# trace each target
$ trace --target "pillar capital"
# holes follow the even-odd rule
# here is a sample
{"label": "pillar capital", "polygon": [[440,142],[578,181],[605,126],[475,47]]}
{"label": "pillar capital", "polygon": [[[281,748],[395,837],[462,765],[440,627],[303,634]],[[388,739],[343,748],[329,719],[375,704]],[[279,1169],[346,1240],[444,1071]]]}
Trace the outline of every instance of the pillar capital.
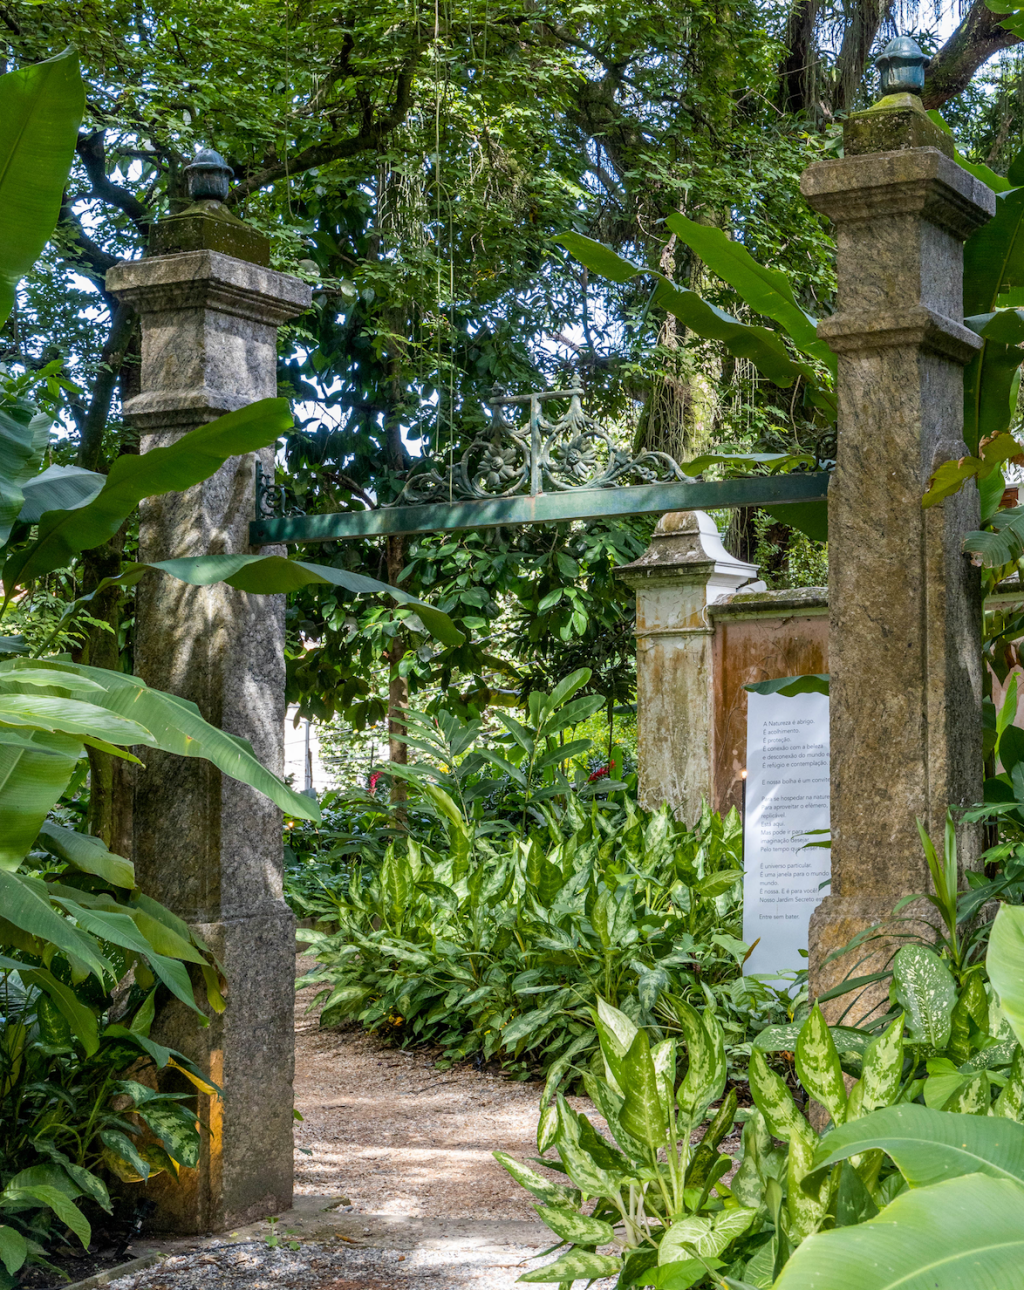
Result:
{"label": "pillar capital", "polygon": [[724,547],[713,519],[705,511],[671,512],[659,518],[648,550],[635,561],[616,570],[616,576],[638,591],[650,588],[687,585],[706,587],[703,604],[713,603],[756,579],[758,566],[737,560]]}
{"label": "pillar capital", "polygon": [[107,287],[116,298],[132,306],[142,318],[142,392],[125,404],[125,418],[144,434],[170,431],[172,437],[222,414],[276,394],[277,327],[310,307],[311,287],[295,277],[213,250],[205,249],[152,257],[116,266],[107,273]]}

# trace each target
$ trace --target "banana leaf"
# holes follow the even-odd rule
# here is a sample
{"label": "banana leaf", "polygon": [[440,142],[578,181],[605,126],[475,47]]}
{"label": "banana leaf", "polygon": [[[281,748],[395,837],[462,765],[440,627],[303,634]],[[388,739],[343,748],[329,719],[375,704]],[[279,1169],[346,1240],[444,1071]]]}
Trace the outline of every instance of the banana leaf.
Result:
{"label": "banana leaf", "polygon": [[85,506],[48,512],[40,518],[37,541],[7,558],[3,572],[6,605],[17,586],[71,563],[75,554],[106,542],[145,497],[185,490],[209,478],[229,458],[267,447],[290,428],[293,420],[286,399],[265,399],[223,416],[189,432],[173,444],[136,455],[122,455],[115,460],[100,493]]}
{"label": "banana leaf", "polygon": [[195,704],[149,687],[138,677],[61,661],[9,659],[0,662],[0,683],[6,696],[17,683],[19,669],[34,672],[44,668],[52,673],[54,687],[64,691],[82,707],[93,706],[143,730],[147,737],[135,741],[184,756],[206,758],[223,773],[260,791],[286,812],[303,819],[319,820],[319,810],[314,800],[290,788],[261,765],[247,741],[220,730],[204,720]]}
{"label": "banana leaf", "polygon": [[85,110],[85,92],[75,51],[68,50],[56,57],[0,76],[0,118],[4,126],[0,139],[0,208],[3,212],[3,237],[0,241],[0,325],[5,322],[13,306],[17,283],[32,267],[52,233],[58,218],[61,200],[75,152],[78,130]]}

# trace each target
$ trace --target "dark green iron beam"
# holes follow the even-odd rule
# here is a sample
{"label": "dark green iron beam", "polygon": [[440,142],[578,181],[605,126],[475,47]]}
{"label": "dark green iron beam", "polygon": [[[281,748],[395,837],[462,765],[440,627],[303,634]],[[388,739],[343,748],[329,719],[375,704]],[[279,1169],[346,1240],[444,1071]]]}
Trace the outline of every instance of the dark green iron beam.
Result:
{"label": "dark green iron beam", "polygon": [[748,477],[723,481],[619,486],[445,504],[420,504],[380,509],[253,521],[249,528],[252,545],[329,541],[361,537],[429,532],[439,532],[529,524],[577,521],[687,510],[778,505],[824,501],[827,495],[828,473]]}

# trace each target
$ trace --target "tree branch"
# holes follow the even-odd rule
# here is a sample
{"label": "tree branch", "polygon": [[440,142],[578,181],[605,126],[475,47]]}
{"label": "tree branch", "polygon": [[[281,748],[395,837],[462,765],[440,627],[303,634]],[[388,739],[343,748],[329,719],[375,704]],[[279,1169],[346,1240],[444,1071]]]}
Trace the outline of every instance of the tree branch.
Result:
{"label": "tree branch", "polygon": [[922,100],[926,108],[937,108],[965,89],[980,66],[996,53],[1021,42],[1021,38],[1000,25],[1000,16],[988,9],[983,0],[973,0],[972,5],[955,31],[926,67],[926,78]]}
{"label": "tree branch", "polygon": [[78,136],[76,150],[91,184],[91,195],[119,209],[130,218],[143,237],[147,237],[153,214],[128,190],[113,183],[106,173],[104,131],[100,130],[88,135],[82,134]]}
{"label": "tree branch", "polygon": [[252,193],[288,175],[298,174],[318,166],[379,148],[388,136],[404,122],[412,103],[412,89],[415,70],[427,42],[425,38],[417,43],[406,59],[396,78],[394,102],[387,114],[375,119],[372,113],[365,117],[361,128],[356,134],[310,146],[293,156],[283,160],[274,151],[265,158],[262,169],[251,174],[232,189],[226,200],[227,204],[236,204]]}
{"label": "tree branch", "polygon": [[137,314],[128,306],[120,301],[113,309],[110,330],[104,345],[89,407],[79,422],[81,436],[77,460],[78,466],[95,471],[99,469],[102,461],[102,442],[108,420],[111,400],[137,321]]}
{"label": "tree branch", "polygon": [[85,233],[77,216],[66,199],[60,208],[59,223],[69,230],[78,256],[68,255],[64,257],[81,268],[96,281],[100,291],[113,309],[115,304],[105,295],[105,275],[108,269],[122,262],[119,257],[112,255],[105,251]]}

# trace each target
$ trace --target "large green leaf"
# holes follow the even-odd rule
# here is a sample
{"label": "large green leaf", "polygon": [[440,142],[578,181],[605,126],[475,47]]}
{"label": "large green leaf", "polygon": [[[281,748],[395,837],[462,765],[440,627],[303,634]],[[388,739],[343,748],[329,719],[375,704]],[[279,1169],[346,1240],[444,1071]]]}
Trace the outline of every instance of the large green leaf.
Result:
{"label": "large green leaf", "polygon": [[778,678],[772,680],[747,684],[743,687],[750,692],[764,695],[779,694],[788,697],[803,693],[816,693],[829,694],[830,674],[806,674],[806,675]]}
{"label": "large green leaf", "polygon": [[63,914],[51,907],[44,884],[20,875],[0,870],[0,910],[7,921],[28,934],[50,942],[58,948],[80,960],[98,979],[103,980],[105,974],[113,977],[114,973],[110,963],[100,954],[95,940],[73,926]]}
{"label": "large green leaf", "polygon": [[4,1224],[0,1229],[0,1258],[8,1272],[13,1275],[22,1267],[28,1255],[28,1245],[25,1237],[14,1227]]}
{"label": "large green leaf", "polygon": [[731,354],[748,359],[767,379],[786,389],[801,377],[813,386],[817,384],[813,369],[806,364],[792,359],[777,334],[759,325],[742,323],[732,315],[707,302],[697,292],[675,286],[666,280],[659,284],[654,294],[654,305],[665,309],[699,336],[723,342]]}
{"label": "large green leaf", "polygon": [[129,890],[135,887],[134,867],[130,861],[109,851],[102,839],[77,832],[52,822],[46,822],[39,831],[39,841],[53,855],[80,870],[98,876],[115,886]]}
{"label": "large green leaf", "polygon": [[986,960],[986,966],[992,986],[998,996],[1004,1013],[1019,1041],[1024,1044],[1024,948],[1024,908],[1003,904],[999,908],[991,931]]}
{"label": "large green leaf", "polygon": [[797,1248],[774,1284],[774,1290],[1006,1290],[1021,1284],[1021,1269],[1024,1264],[1024,1188],[1018,1183],[974,1174],[901,1194],[876,1217],[864,1223],[812,1236]]}
{"label": "large green leaf", "polygon": [[4,121],[0,142],[0,208],[3,212],[3,236],[0,240],[0,324],[5,322],[13,306],[17,282],[33,267],[57,223],[62,197],[74,155],[78,131],[85,109],[85,92],[75,51],[69,50],[52,59],[28,66],[0,77],[0,120]]}
{"label": "large green leaf", "polygon": [[0,727],[0,869],[15,870],[32,846],[48,814],[68,785],[82,750],[81,741],[69,736],[47,736],[41,733],[18,733]]}
{"label": "large green leaf", "polygon": [[144,741],[155,747],[184,756],[205,758],[230,777],[251,785],[289,813],[300,818],[319,820],[319,809],[313,800],[290,788],[263,767],[246,741],[216,728],[202,718],[193,703],[148,687],[141,679],[121,673],[63,662],[10,659],[0,662],[0,675],[7,693],[21,668],[46,668],[53,672],[55,686],[74,694],[79,678],[101,685],[99,694],[93,687],[82,686],[82,694],[89,702],[144,727],[149,737]]}
{"label": "large green leaf", "polygon": [[912,1187],[924,1187],[953,1176],[980,1172],[996,1178],[1011,1178],[1024,1184],[1024,1126],[1005,1118],[956,1113],[931,1109],[914,1102],[886,1107],[834,1129],[822,1141],[815,1154],[814,1169],[822,1169],[857,1154],[879,1148],[888,1154]]}
{"label": "large green leaf", "polygon": [[829,346],[817,337],[817,320],[803,310],[794,297],[791,283],[785,274],[762,265],[755,260],[741,243],[730,238],[718,227],[695,223],[678,212],[665,219],[666,226],[695,252],[709,269],[734,288],[753,312],[772,319],[785,329],[798,348],[827,365],[835,376],[836,356]]}
{"label": "large green leaf", "polygon": [[[22,1207],[26,1202],[37,1207],[49,1207],[57,1216],[80,1240],[86,1249],[91,1239],[91,1227],[84,1215],[67,1195],[54,1186],[39,1183],[19,1185],[20,1174],[14,1177],[0,1195],[0,1204],[7,1201],[13,1207]],[[31,1171],[22,1171],[23,1175]]]}
{"label": "large green leaf", "polygon": [[7,542],[15,522],[25,506],[25,491],[30,482],[39,472],[50,437],[51,420],[38,412],[34,416],[26,405],[18,404],[12,409],[0,409],[0,548]]}
{"label": "large green leaf", "polygon": [[15,521],[24,507],[26,485],[39,471],[50,435],[51,420],[40,414],[18,418],[9,410],[0,410],[0,545],[6,543]]}
{"label": "large green leaf", "polygon": [[90,593],[73,602],[65,612],[60,627],[70,622],[81,608],[111,585],[134,586],[150,570],[162,573],[193,586],[207,586],[222,582],[237,589],[256,594],[287,593],[312,584],[336,585],[356,594],[385,595],[415,611],[426,630],[447,645],[458,646],[466,640],[464,634],[456,628],[448,615],[397,587],[345,570],[284,557],[249,554],[219,554],[197,557],[186,557],[150,563],[128,563],[118,575],[104,580]]}
{"label": "large green leaf", "polygon": [[18,970],[25,985],[34,985],[46,993],[67,1021],[72,1031],[82,1044],[87,1057],[93,1055],[99,1048],[98,1023],[96,1014],[80,1000],[73,989],[58,980],[49,970],[41,968],[30,969],[22,968]]}
{"label": "large green leaf", "polygon": [[147,729],[137,721],[124,718],[92,702],[46,695],[1,692],[0,697],[0,728],[10,726],[99,739],[119,745],[155,745],[156,741]]}
{"label": "large green leaf", "polygon": [[81,928],[103,941],[132,951],[142,956],[162,982],[177,997],[189,1007],[198,1012],[187,970],[177,959],[156,953],[129,913],[91,909],[62,894],[57,894],[54,901],[65,909]]}
{"label": "large green leaf", "polygon": [[293,420],[286,399],[265,399],[220,417],[185,434],[173,444],[136,455],[122,455],[114,461],[101,492],[88,504],[77,509],[48,512],[40,520],[37,541],[9,557],[3,569],[4,588],[8,600],[17,586],[70,563],[75,554],[106,542],[145,497],[187,489],[210,477],[229,458],[267,447],[290,428]]}
{"label": "large green leaf", "polygon": [[805,364],[794,361],[777,335],[764,327],[743,323],[731,315],[706,302],[695,292],[678,287],[657,271],[642,269],[594,240],[577,233],[566,233],[556,239],[576,258],[589,269],[616,282],[624,282],[637,275],[649,273],[658,280],[652,303],[671,313],[698,335],[723,342],[732,354],[749,359],[768,379],[783,387],[788,387],[800,376],[813,385],[817,384],[814,371]]}
{"label": "large green leaf", "polygon": [[1002,433],[1009,429],[1016,403],[1017,374],[1024,356],[1024,352],[1019,347],[1024,340],[1024,309],[1010,308],[967,317],[964,323],[986,342],[982,349],[973,356],[964,373],[964,439],[970,453],[975,455],[982,440]]}
{"label": "large green leaf", "polygon": [[997,195],[995,217],[971,234],[964,246],[964,312],[966,316],[986,314],[996,308],[1001,292],[1024,286],[1024,188],[1018,187]]}
{"label": "large green leaf", "polygon": [[52,465],[27,481],[22,487],[25,500],[17,517],[21,523],[36,523],[46,512],[59,509],[71,510],[80,508],[93,500],[103,488],[106,481],[105,475],[74,466]]}

